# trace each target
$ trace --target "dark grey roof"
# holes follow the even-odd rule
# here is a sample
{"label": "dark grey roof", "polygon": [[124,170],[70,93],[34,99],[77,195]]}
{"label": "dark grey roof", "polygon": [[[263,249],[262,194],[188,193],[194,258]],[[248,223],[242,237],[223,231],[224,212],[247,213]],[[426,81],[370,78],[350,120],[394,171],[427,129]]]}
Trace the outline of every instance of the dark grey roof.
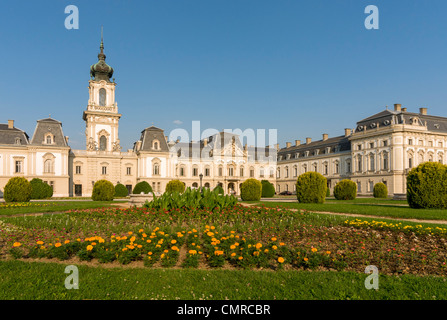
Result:
{"label": "dark grey roof", "polygon": [[393,111],[388,109],[383,111],[357,122],[356,132],[366,131],[377,128],[377,127],[382,128],[388,126],[392,124],[410,124],[414,123],[423,126],[427,125],[427,129],[431,131],[438,132],[447,132],[447,118],[445,117],[435,116],[423,114],[404,111]]}
{"label": "dark grey roof", "polygon": [[[169,150],[163,130],[154,126],[152,126],[145,129],[141,132],[141,137],[140,139],[141,143],[141,147],[138,151],[164,152],[168,152]],[[157,139],[160,143],[159,150],[153,149],[153,141]]]}
{"label": "dark grey roof", "polygon": [[339,137],[334,137],[324,140],[320,140],[312,142],[308,144],[302,144],[298,146],[292,146],[288,148],[283,148],[278,151],[278,158],[281,160],[287,160],[287,155],[290,154],[290,159],[296,158],[297,154],[299,158],[307,156],[320,155],[328,153],[327,150],[330,153],[342,152],[351,150],[351,144],[348,136],[337,136]]}
{"label": "dark grey roof", "polygon": [[37,124],[30,145],[48,146],[45,140],[46,133],[51,133],[53,136],[53,142],[50,146],[64,147],[68,146],[64,135],[62,129],[62,123],[54,119],[50,118],[45,119],[37,120]]}
{"label": "dark grey roof", "polygon": [[29,138],[26,132],[14,127],[15,128],[8,128],[8,124],[0,124],[0,144],[5,145],[27,145],[29,142]]}

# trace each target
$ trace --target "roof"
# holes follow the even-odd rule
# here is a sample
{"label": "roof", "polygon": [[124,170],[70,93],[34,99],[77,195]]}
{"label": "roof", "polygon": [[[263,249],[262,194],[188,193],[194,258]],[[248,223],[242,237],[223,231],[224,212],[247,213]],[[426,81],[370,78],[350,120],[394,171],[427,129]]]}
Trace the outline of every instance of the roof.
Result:
{"label": "roof", "polygon": [[15,128],[10,128],[9,129],[8,124],[0,124],[0,144],[5,145],[20,145],[18,146],[27,145],[29,142],[29,137],[26,132],[25,132],[20,129],[13,127]]}
{"label": "roof", "polygon": [[[61,122],[51,118],[46,118],[37,121],[37,124],[32,138],[30,144],[33,145],[59,147],[67,147],[68,145],[64,136],[62,128],[62,124]],[[52,138],[53,143],[50,145],[46,144],[45,138],[48,133],[52,134],[53,140]]]}
{"label": "roof", "polygon": [[[163,130],[154,126],[146,128],[141,132],[140,142],[141,140],[141,146],[138,151],[164,152],[168,152],[169,148]],[[154,150],[153,146],[154,141],[159,141],[159,148]]]}

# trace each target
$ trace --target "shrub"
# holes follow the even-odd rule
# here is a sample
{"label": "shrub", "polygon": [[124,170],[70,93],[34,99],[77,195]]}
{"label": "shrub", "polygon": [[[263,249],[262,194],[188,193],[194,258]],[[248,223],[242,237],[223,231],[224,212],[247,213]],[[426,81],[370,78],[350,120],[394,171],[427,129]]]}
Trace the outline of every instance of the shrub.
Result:
{"label": "shrub", "polygon": [[151,192],[153,192],[152,188],[149,183],[145,181],[140,181],[142,182],[137,183],[134,188],[132,193],[135,194],[139,194],[142,192],[145,194],[147,194]]}
{"label": "shrub", "polygon": [[442,209],[447,208],[447,166],[441,164],[436,162],[428,162],[420,164],[418,167],[412,169],[407,176],[407,201],[411,208],[435,208]]}
{"label": "shrub", "polygon": [[273,197],[275,193],[275,190],[274,185],[267,180],[261,180],[262,188],[262,192],[261,197]]}
{"label": "shrub", "polygon": [[224,191],[221,185],[218,185],[212,190],[218,193],[219,194],[224,195]]}
{"label": "shrub", "polygon": [[258,201],[261,199],[262,189],[262,185],[260,181],[256,179],[252,178],[250,178],[243,182],[240,187],[241,191],[241,196],[242,200],[247,201]]}
{"label": "shrub", "polygon": [[114,197],[115,191],[113,184],[109,181],[102,179],[104,180],[98,180],[94,185],[92,193],[92,200],[95,201],[112,201]]}
{"label": "shrub", "polygon": [[128,190],[123,184],[119,183],[116,183],[118,184],[114,187],[115,191],[114,197],[126,197],[128,194]]}
{"label": "shrub", "polygon": [[4,200],[7,202],[27,202],[31,199],[31,195],[32,189],[30,182],[26,179],[22,177],[14,177],[9,180],[5,186],[4,191]]}
{"label": "shrub", "polygon": [[327,188],[326,197],[330,197],[330,188],[329,187]]}
{"label": "shrub", "polygon": [[387,187],[384,183],[380,182],[375,184],[373,190],[373,194],[375,198],[387,198],[388,196],[388,191]]}
{"label": "shrub", "polygon": [[31,199],[40,199],[51,198],[53,194],[53,190],[52,187],[38,178],[33,178],[30,182],[32,191],[31,192]]}
{"label": "shrub", "polygon": [[337,183],[335,187],[334,188],[334,197],[338,200],[353,200],[356,198],[357,192],[357,187],[356,183],[350,180],[346,179]]}
{"label": "shrub", "polygon": [[183,193],[185,190],[185,184],[179,180],[175,179],[177,180],[172,180],[167,183],[165,191],[166,192],[170,193],[175,192]]}
{"label": "shrub", "polygon": [[324,203],[327,191],[327,179],[322,175],[316,172],[306,172],[298,177],[296,184],[296,192],[297,200],[302,203]]}

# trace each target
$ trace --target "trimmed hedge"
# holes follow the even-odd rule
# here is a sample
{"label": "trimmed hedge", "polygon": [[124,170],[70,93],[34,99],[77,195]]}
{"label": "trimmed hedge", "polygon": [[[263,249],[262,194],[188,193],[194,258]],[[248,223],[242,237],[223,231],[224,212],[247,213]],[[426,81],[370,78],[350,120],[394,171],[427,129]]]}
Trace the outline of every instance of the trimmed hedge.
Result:
{"label": "trimmed hedge", "polygon": [[434,208],[443,209],[447,208],[447,166],[436,162],[425,162],[410,171],[407,177],[407,199],[408,203],[411,208]]}
{"label": "trimmed hedge", "polygon": [[244,201],[258,201],[261,199],[262,189],[262,185],[260,181],[256,179],[252,178],[250,178],[243,182],[240,187],[241,191],[241,199]]}
{"label": "trimmed hedge", "polygon": [[145,181],[140,181],[142,182],[137,183],[134,188],[132,193],[135,194],[141,194],[142,191],[145,194],[149,194],[147,193],[153,192],[152,188],[149,183]]}
{"label": "trimmed hedge", "polygon": [[128,190],[123,184],[119,183],[114,187],[115,191],[114,197],[127,197],[128,195]]}
{"label": "trimmed hedge", "polygon": [[115,191],[115,189],[113,185],[110,181],[102,179],[95,182],[92,193],[92,200],[95,201],[112,201],[114,197]]}
{"label": "trimmed hedge", "polygon": [[31,185],[29,181],[23,177],[14,177],[10,178],[6,185],[5,185],[3,198],[7,202],[28,202],[31,198],[32,189]]}
{"label": "trimmed hedge", "polygon": [[31,199],[44,199],[51,198],[53,194],[53,190],[51,186],[46,183],[42,180],[38,178],[33,178],[30,182],[32,190],[31,195]]}
{"label": "trimmed hedge", "polygon": [[346,179],[343,180],[338,182],[334,188],[334,197],[338,200],[353,200],[356,198],[357,194],[357,187],[356,183],[350,180]]}
{"label": "trimmed hedge", "polygon": [[307,172],[302,174],[297,178],[296,187],[296,192],[297,200],[301,203],[324,203],[327,191],[327,179],[322,175],[316,172]]}
{"label": "trimmed hedge", "polygon": [[183,193],[185,190],[185,184],[179,180],[177,179],[173,180],[172,180],[167,183],[165,191],[166,192],[170,193],[175,192]]}
{"label": "trimmed hedge", "polygon": [[388,196],[388,191],[387,187],[384,183],[380,182],[378,183],[376,183],[373,188],[373,192],[374,198],[387,198]]}
{"label": "trimmed hedge", "polygon": [[261,180],[262,188],[262,192],[261,197],[273,197],[275,194],[275,189],[274,185],[267,180]]}

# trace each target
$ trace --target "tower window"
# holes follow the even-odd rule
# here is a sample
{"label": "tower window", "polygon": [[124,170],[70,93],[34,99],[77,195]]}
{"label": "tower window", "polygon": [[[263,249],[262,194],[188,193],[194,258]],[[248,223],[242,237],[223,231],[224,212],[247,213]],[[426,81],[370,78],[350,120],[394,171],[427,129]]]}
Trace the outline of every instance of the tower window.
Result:
{"label": "tower window", "polygon": [[105,151],[107,147],[107,140],[106,136],[102,135],[100,138],[100,146],[99,150],[101,151]]}
{"label": "tower window", "polygon": [[99,89],[99,105],[101,106],[105,106],[106,104],[106,90],[104,88],[100,88],[102,89]]}

